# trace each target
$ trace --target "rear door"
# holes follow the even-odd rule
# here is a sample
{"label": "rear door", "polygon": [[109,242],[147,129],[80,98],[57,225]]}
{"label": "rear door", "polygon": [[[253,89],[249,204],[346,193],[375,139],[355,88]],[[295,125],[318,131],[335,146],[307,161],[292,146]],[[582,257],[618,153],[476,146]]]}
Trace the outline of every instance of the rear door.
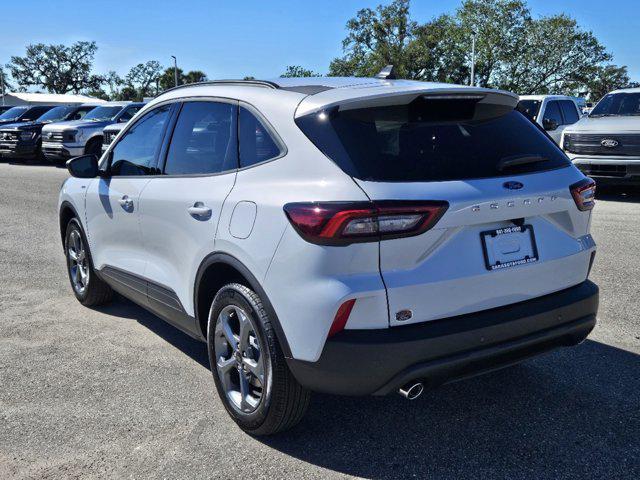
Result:
{"label": "rear door", "polygon": [[559,101],[552,100],[547,102],[544,108],[543,119],[543,127],[547,123],[544,121],[550,121],[554,122],[558,126],[552,130],[547,130],[547,132],[556,143],[559,144],[561,137],[562,132],[564,128],[564,121],[561,110]]}
{"label": "rear door", "polygon": [[380,269],[387,291],[391,326],[454,316],[518,302],[573,286],[586,279],[593,244],[588,235],[589,212],[579,212],[568,187],[583,178],[554,143],[519,112],[468,98],[445,98],[441,94],[438,98],[420,97],[406,104],[378,107],[345,109],[317,121],[317,135],[305,128],[310,138],[357,182],[372,201],[405,200],[404,209],[409,211],[413,202],[433,201],[446,202],[447,206],[435,225],[425,233],[380,241]]}
{"label": "rear door", "polygon": [[204,257],[213,251],[217,226],[224,201],[234,185],[238,165],[237,132],[237,102],[226,100],[199,100],[186,102],[182,105],[168,145],[162,156],[165,160],[161,175],[152,179],[146,187],[141,197],[141,225],[144,244],[149,259],[145,275],[149,282],[149,299],[151,306],[188,330],[196,328],[184,314],[193,316],[193,297],[194,275]]}

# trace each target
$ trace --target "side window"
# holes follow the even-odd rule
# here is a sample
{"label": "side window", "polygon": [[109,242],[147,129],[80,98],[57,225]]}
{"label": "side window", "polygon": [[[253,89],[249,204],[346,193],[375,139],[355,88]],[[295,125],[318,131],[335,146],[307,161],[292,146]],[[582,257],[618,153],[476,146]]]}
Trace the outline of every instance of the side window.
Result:
{"label": "side window", "polygon": [[95,107],[88,107],[86,108],[78,109],[74,114],[69,120],[79,120],[83,118],[86,114],[94,108]]}
{"label": "side window", "polygon": [[122,115],[118,120],[119,123],[124,123],[129,121],[141,108],[140,106],[133,106],[135,107],[130,107],[126,109]]}
{"label": "side window", "polygon": [[136,175],[148,175],[155,174],[155,160],[162,141],[165,126],[169,118],[170,105],[166,105],[148,112],[133,125],[118,142],[112,150],[111,161],[111,174],[115,176]]}
{"label": "side window", "polygon": [[572,124],[576,123],[579,119],[578,113],[575,105],[572,101],[568,100],[563,100],[559,102],[561,107],[564,118],[564,124]]}
{"label": "side window", "polygon": [[237,106],[228,103],[208,102],[199,101],[184,103],[175,126],[168,151],[164,171],[165,175],[212,174],[237,168],[237,131],[236,124]]}
{"label": "side window", "polygon": [[544,117],[543,121],[546,120],[553,120],[558,125],[563,125],[563,120],[561,115],[560,108],[557,101],[551,101],[547,103],[546,108],[544,113]]}
{"label": "side window", "polygon": [[53,107],[36,107],[31,109],[22,117],[22,120],[29,121],[35,120],[36,119],[41,116]]}
{"label": "side window", "polygon": [[271,159],[281,154],[281,149],[271,136],[268,129],[263,125],[261,121],[257,118],[247,109],[240,107],[239,120],[240,167],[245,167]]}

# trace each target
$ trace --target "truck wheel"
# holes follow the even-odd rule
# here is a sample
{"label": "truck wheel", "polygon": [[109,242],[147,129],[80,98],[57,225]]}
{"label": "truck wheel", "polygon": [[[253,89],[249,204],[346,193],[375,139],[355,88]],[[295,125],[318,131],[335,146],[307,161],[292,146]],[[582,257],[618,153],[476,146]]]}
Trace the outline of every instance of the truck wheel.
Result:
{"label": "truck wheel", "polygon": [[292,428],[302,419],[309,405],[310,393],[297,382],[289,370],[269,317],[258,295],[244,285],[233,283],[220,288],[213,301],[209,315],[207,340],[210,365],[218,393],[228,413],[243,430],[253,435],[269,435]]}
{"label": "truck wheel", "polygon": [[113,293],[111,287],[101,280],[95,273],[93,266],[88,244],[79,222],[75,217],[68,223],[65,238],[65,252],[67,260],[67,270],[73,291],[77,299],[84,305],[89,307],[105,304],[111,300]]}

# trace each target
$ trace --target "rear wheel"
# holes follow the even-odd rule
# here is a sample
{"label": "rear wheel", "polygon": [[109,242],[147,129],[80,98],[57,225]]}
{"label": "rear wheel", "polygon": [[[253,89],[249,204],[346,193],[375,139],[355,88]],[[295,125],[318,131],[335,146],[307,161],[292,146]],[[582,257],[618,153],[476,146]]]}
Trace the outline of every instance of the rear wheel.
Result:
{"label": "rear wheel", "polygon": [[212,302],[208,324],[208,347],[211,369],[219,395],[228,413],[243,430],[254,435],[267,435],[286,430],[299,423],[307,409],[311,393],[299,385],[288,369],[269,318],[258,295],[250,289],[240,284],[228,284],[219,291]]}
{"label": "rear wheel", "polygon": [[113,293],[111,288],[96,275],[93,267],[88,244],[78,220],[74,218],[68,224],[65,237],[65,250],[67,261],[67,268],[70,281],[72,288],[77,299],[85,306],[97,306],[106,303],[111,300]]}

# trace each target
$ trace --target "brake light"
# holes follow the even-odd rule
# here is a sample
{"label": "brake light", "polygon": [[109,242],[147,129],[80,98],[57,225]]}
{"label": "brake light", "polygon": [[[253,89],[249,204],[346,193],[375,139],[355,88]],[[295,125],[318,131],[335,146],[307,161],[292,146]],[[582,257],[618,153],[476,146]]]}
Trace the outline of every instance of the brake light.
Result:
{"label": "brake light", "polygon": [[330,202],[308,203],[291,203],[284,206],[285,213],[298,233],[308,242],[324,245],[346,245],[358,242],[367,242],[418,235],[432,228],[442,216],[448,207],[448,203],[443,201],[376,201],[372,202]]}
{"label": "brake light", "polygon": [[328,335],[328,339],[344,329],[354,305],[357,299],[351,299],[344,302],[339,308],[336,314]]}
{"label": "brake light", "polygon": [[595,205],[595,197],[596,185],[594,180],[588,177],[570,186],[570,190],[577,207],[581,211],[587,211],[593,209]]}

